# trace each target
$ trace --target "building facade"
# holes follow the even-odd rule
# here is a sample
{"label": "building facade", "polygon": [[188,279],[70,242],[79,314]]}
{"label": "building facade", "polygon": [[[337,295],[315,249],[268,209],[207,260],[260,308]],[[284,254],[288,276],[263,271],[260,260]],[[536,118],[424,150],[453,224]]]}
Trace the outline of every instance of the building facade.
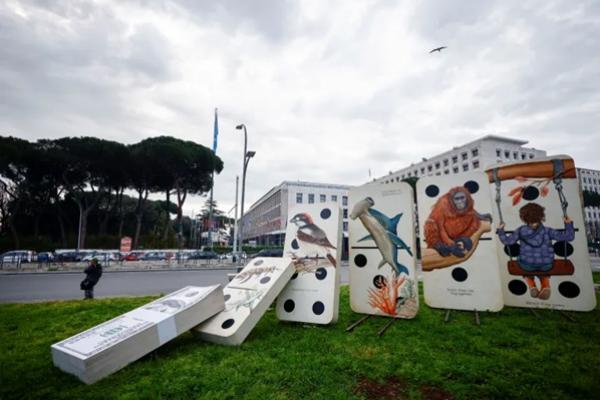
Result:
{"label": "building facade", "polygon": [[448,175],[457,174],[473,170],[484,170],[489,166],[503,162],[532,159],[546,156],[546,151],[532,148],[524,147],[528,142],[494,135],[488,135],[430,158],[423,158],[421,162],[412,164],[405,168],[392,172],[388,175],[374,180],[381,183],[398,182],[406,178],[437,175]]}
{"label": "building facade", "polygon": [[350,186],[345,185],[329,184],[295,181],[285,181],[271,189],[250,207],[245,213],[242,219],[242,233],[244,243],[252,243],[258,245],[270,245],[283,246],[285,239],[285,231],[289,217],[289,211],[299,204],[308,204],[330,202],[338,203],[343,214],[343,236],[347,242],[348,222],[348,193]]}
{"label": "building facade", "polygon": [[[600,194],[600,171],[591,169],[577,168],[577,173],[581,190]],[[586,225],[586,231],[589,241],[592,241],[596,239],[600,239],[600,207],[584,207],[584,217]]]}

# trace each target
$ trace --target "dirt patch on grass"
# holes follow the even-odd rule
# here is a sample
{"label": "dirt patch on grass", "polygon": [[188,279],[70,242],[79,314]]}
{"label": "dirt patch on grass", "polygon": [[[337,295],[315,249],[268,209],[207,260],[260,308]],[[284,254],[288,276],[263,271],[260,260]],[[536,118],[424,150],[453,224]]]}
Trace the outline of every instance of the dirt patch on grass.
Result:
{"label": "dirt patch on grass", "polygon": [[454,400],[453,395],[446,391],[439,388],[426,386],[423,386],[418,389],[423,394],[423,399],[428,400]]}
{"label": "dirt patch on grass", "polygon": [[409,398],[406,396],[408,385],[404,382],[395,377],[391,377],[386,379],[383,383],[381,383],[365,378],[360,378],[354,392],[359,395],[361,395],[370,400],[397,400],[395,399],[401,400]]}

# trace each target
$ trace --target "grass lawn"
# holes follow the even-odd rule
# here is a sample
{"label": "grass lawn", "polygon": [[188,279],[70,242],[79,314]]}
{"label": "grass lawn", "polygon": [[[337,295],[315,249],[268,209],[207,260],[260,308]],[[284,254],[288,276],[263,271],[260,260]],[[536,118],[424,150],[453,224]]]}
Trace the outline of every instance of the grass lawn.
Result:
{"label": "grass lawn", "polygon": [[508,308],[497,314],[482,314],[482,326],[475,326],[472,313],[455,312],[450,323],[443,323],[444,312],[423,306],[415,320],[397,321],[381,339],[376,334],[387,320],[373,317],[350,333],[344,333],[345,327],[361,316],[350,312],[348,304],[348,287],[343,287],[339,322],[330,328],[278,322],[273,310],[268,312],[242,346],[234,348],[204,343],[187,333],[160,348],[155,354],[145,357],[90,387],[53,367],[49,345],[150,301],[151,297],[102,300],[0,305],[0,399],[19,398],[133,399],[137,398],[286,399],[409,398],[440,399],[444,398],[551,399],[579,398],[591,399],[600,397],[600,309],[590,313],[573,313],[578,322],[570,322],[557,312],[539,311],[541,321],[527,310]]}
{"label": "grass lawn", "polygon": [[600,272],[593,272],[593,277],[594,283],[599,284],[600,284]]}

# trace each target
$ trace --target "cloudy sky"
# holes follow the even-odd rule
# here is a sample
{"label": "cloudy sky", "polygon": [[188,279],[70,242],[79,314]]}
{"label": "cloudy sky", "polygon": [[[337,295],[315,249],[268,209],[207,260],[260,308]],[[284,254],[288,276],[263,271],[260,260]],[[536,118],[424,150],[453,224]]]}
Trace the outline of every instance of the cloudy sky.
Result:
{"label": "cloudy sky", "polygon": [[[218,153],[226,167],[216,180],[215,198],[226,212],[234,203],[235,175],[241,175],[243,136],[234,127],[241,122],[248,126],[249,149],[257,151],[247,174],[246,207],[284,179],[359,185],[367,181],[369,168],[375,177],[487,134],[498,134],[530,141],[531,147],[572,155],[580,166],[600,169],[600,20],[600,1],[443,1],[205,0],[23,1],[3,0],[0,5],[0,135],[11,135],[31,140],[84,135],[130,143],[165,134],[211,146],[214,108],[218,106],[220,130]],[[198,197],[188,200],[185,211],[198,210],[204,200]],[[448,46],[442,53],[428,54],[430,48]]]}

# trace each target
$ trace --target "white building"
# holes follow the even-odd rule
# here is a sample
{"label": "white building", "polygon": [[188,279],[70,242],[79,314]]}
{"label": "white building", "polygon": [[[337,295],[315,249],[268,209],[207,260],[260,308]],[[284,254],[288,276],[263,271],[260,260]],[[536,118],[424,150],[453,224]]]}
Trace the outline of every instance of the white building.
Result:
{"label": "white building", "polygon": [[350,186],[345,185],[317,183],[296,181],[285,181],[271,189],[250,207],[243,217],[242,222],[243,242],[254,242],[258,245],[283,245],[285,238],[285,232],[288,219],[288,212],[298,204],[309,204],[336,201],[342,210],[343,214],[343,224],[344,238],[347,238],[348,224],[348,193]]}
{"label": "white building", "polygon": [[[581,168],[577,168],[577,173],[581,190],[584,191],[594,192],[600,194],[600,171],[596,170]],[[600,208],[596,207],[584,207],[584,216],[586,224],[586,231],[588,235],[588,239],[596,238],[600,237]]]}
{"label": "white building", "polygon": [[473,170],[484,170],[489,166],[502,162],[533,159],[546,156],[546,151],[524,147],[529,142],[493,135],[488,135],[430,158],[423,158],[421,162],[412,164],[407,167],[375,180],[381,183],[387,183],[413,177],[457,174]]}

